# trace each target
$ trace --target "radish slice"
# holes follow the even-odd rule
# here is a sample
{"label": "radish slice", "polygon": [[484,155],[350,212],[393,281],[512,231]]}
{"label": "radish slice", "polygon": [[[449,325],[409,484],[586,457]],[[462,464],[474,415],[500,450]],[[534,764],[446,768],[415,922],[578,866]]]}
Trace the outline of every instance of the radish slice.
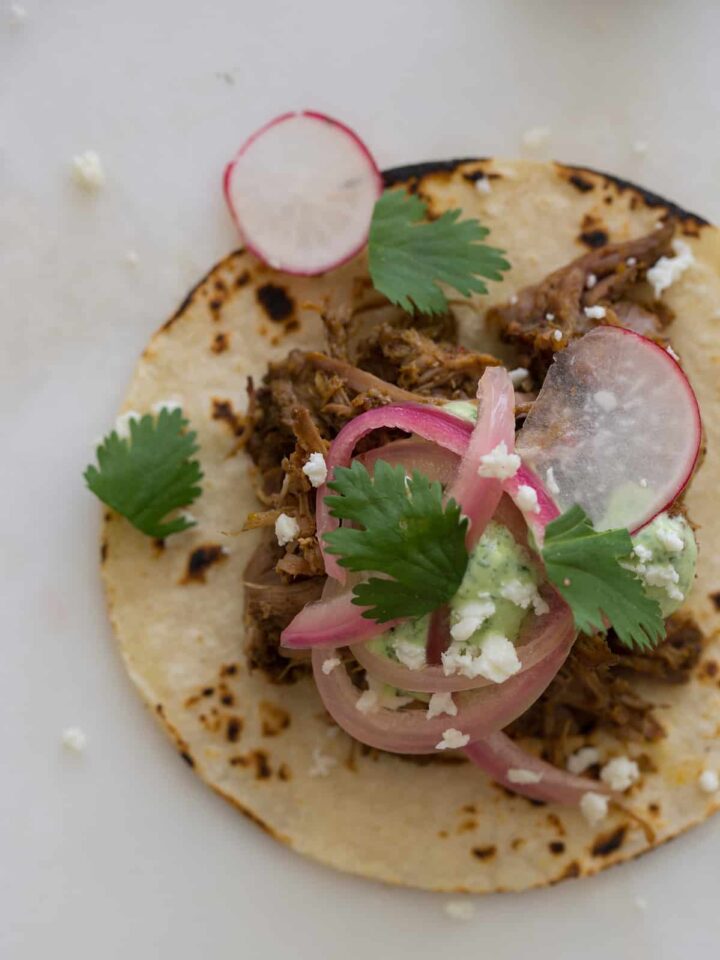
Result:
{"label": "radish slice", "polygon": [[247,140],[225,171],[224,189],[231,212],[249,250],[273,268],[297,275],[315,275],[340,265],[356,254],[366,243],[374,205],[382,190],[382,179],[372,155],[355,133],[343,124],[318,112],[286,113],[269,122]]}
{"label": "radish slice", "polygon": [[674,501],[690,479],[699,454],[702,428],[697,400],[680,366],[663,348],[631,331],[603,325],[585,335],[557,356],[518,437],[517,448],[527,466],[545,486],[558,490],[553,497],[562,511],[577,503],[586,511],[597,530],[622,527],[636,532]]}
{"label": "radish slice", "polygon": [[457,478],[448,495],[457,501],[470,522],[467,538],[467,544],[469,551],[475,546],[496,510],[503,492],[502,481],[498,479],[478,476],[482,456],[490,454],[502,442],[507,452],[512,454],[514,447],[514,389],[507,371],[501,367],[491,367],[486,369],[478,384],[479,415],[459,469]]}
{"label": "radish slice", "polygon": [[576,635],[570,610],[565,604],[557,618],[554,646],[549,654],[532,668],[518,674],[501,684],[493,684],[481,689],[457,694],[456,700],[458,711],[456,716],[439,716],[429,719],[424,708],[395,711],[380,707],[374,712],[364,713],[356,707],[361,693],[352,683],[344,665],[340,664],[326,674],[322,669],[326,659],[335,659],[336,651],[313,649],[312,656],[314,679],[325,707],[337,723],[356,739],[368,745],[391,752],[413,754],[434,753],[446,729],[453,728],[469,736],[471,741],[484,738],[506,726],[528,709],[549,685],[569,653]]}
{"label": "radish slice", "polygon": [[[442,666],[431,665],[415,670],[370,650],[363,641],[351,645],[351,651],[356,660],[378,680],[400,689],[431,693],[470,690],[493,685],[492,681],[479,677],[471,679],[460,675],[445,675]],[[549,612],[539,617],[530,613],[516,644],[517,654],[523,666],[517,675],[532,668],[551,653],[557,642],[558,625],[566,609],[564,603],[553,589],[546,588],[539,591],[550,607]]]}
{"label": "radish slice", "polygon": [[[485,739],[470,744],[464,751],[468,758],[487,773],[494,780],[508,789],[531,799],[568,805],[577,805],[584,794],[591,792],[604,794],[609,793],[607,786],[600,781],[571,774],[548,763],[525,751],[504,733],[498,732]],[[536,782],[522,782],[523,772],[541,778]]]}
{"label": "radish slice", "polygon": [[410,404],[393,404],[367,411],[346,424],[334,439],[327,454],[328,480],[316,492],[316,523],[317,535],[327,575],[343,583],[346,579],[345,572],[334,557],[325,551],[323,539],[326,533],[337,528],[339,522],[330,516],[325,500],[329,493],[328,483],[332,481],[334,467],[349,465],[354,448],[361,439],[374,430],[382,428],[397,428],[434,442],[460,456],[464,454],[473,428],[472,424],[437,408]]}

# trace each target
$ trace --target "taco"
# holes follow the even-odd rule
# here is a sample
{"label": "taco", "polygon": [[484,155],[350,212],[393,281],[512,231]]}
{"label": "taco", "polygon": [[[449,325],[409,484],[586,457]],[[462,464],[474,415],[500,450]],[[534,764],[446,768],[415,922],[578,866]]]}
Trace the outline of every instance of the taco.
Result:
{"label": "taco", "polygon": [[[590,874],[645,853],[706,818],[720,806],[716,772],[720,767],[720,570],[713,491],[718,475],[720,233],[699,217],[609,174],[557,164],[485,159],[423,164],[385,172],[384,185],[423,200],[432,221],[451,209],[484,224],[513,267],[484,294],[457,295],[439,316],[407,312],[373,290],[364,251],[321,277],[289,276],[240,249],[214,267],[146,346],[126,396],[125,414],[179,405],[197,435],[204,493],[191,508],[196,525],[163,539],[149,539],[111,509],[104,516],[101,556],[110,614],[127,671],[187,765],[272,837],[327,865],[368,878],[430,890],[480,892],[520,890]],[[554,497],[567,505],[578,498],[597,531],[639,526],[622,568],[661,612],[666,639],[623,644],[621,624],[580,631],[567,615],[570,575],[548,584],[537,553],[545,535],[545,568],[583,563],[562,552],[569,531],[551,527]],[[345,603],[348,587],[369,582],[347,558],[368,546],[350,500],[368,478],[391,486],[409,463],[406,504],[396,502],[389,532],[407,529],[406,505],[430,499],[440,535],[405,553],[405,562],[423,570],[412,616],[348,647],[370,621]],[[423,475],[472,498],[457,476],[473,448],[473,476],[496,506],[477,525],[458,600],[428,614],[436,573],[471,534]],[[335,475],[334,502],[322,523],[341,537],[319,542],[315,504],[337,436],[367,415],[374,427],[345,440],[356,465]],[[699,401],[705,428],[702,461],[696,466],[692,436],[672,421],[682,399],[662,377],[676,356]],[[658,518],[640,464],[657,483],[677,470],[673,457],[682,445],[689,476],[677,479]],[[596,415],[614,438],[601,452],[605,466],[582,445]],[[356,615],[348,629],[326,610],[334,601]],[[390,409],[422,410],[418,421],[386,415]],[[539,482],[520,481],[515,455]],[[426,671],[435,679],[420,691],[410,683]],[[667,421],[666,441],[657,435],[658,410]],[[325,576],[327,567],[346,579],[344,589]],[[325,640],[309,655],[306,647],[324,631]],[[408,540],[387,547],[401,555]]]}

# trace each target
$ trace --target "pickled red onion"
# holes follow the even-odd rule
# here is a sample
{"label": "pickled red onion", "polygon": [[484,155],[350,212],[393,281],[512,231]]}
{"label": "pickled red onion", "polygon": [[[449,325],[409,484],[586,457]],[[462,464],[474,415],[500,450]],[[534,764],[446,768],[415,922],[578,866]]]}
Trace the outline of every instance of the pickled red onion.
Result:
{"label": "pickled red onion", "polygon": [[346,424],[334,439],[327,454],[328,480],[318,488],[316,496],[316,519],[317,535],[324,561],[327,574],[340,582],[345,582],[346,574],[336,559],[325,551],[323,539],[328,532],[337,528],[339,522],[330,516],[325,500],[335,467],[349,465],[354,448],[363,437],[374,430],[384,428],[397,428],[434,442],[458,455],[463,455],[473,428],[470,423],[434,407],[408,404],[391,404],[386,406],[367,411]]}
{"label": "pickled red onion", "polygon": [[[604,782],[571,774],[527,752],[504,733],[500,731],[482,740],[476,740],[463,750],[470,760],[482,769],[494,780],[508,789],[531,799],[568,805],[577,805],[585,793],[610,793]],[[528,772],[541,778],[536,783],[523,783],[509,777],[509,770]]]}
{"label": "pickled red onion", "polygon": [[465,449],[456,480],[451,486],[448,492],[460,505],[464,514],[471,520],[467,536],[467,543],[469,550],[478,542],[487,524],[494,514],[502,496],[502,480],[478,475],[482,457],[492,452],[499,444],[504,443],[508,453],[514,450],[514,389],[507,371],[504,367],[491,367],[486,369],[478,384],[479,416]]}
{"label": "pickled red onion", "polygon": [[471,742],[485,738],[502,729],[527,710],[549,685],[569,653],[576,635],[571,610],[559,599],[560,609],[555,627],[555,643],[548,654],[534,666],[514,676],[505,682],[457,694],[456,700],[458,711],[456,716],[438,716],[428,720],[425,710],[414,709],[395,711],[380,707],[374,712],[361,712],[356,705],[361,693],[353,686],[344,664],[337,666],[326,675],[321,667],[327,658],[335,658],[336,650],[313,649],[312,656],[314,679],[325,707],[336,722],[354,738],[368,745],[391,752],[411,754],[433,753],[446,730],[452,728],[470,736]]}

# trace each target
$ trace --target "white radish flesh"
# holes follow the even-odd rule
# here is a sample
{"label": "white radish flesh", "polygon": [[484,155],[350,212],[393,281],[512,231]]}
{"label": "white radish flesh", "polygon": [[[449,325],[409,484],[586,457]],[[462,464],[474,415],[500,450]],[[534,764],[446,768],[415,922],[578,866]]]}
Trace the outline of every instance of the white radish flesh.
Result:
{"label": "white radish flesh", "polygon": [[351,130],[335,120],[313,112],[288,113],[273,120],[250,137],[226,169],[225,192],[232,213],[248,248],[266,263],[285,272],[302,275],[314,275],[338,266],[356,254],[366,243],[374,205],[382,189],[382,178],[368,149]]}
{"label": "white radish flesh", "polygon": [[547,478],[549,469],[557,490],[554,499],[562,511],[578,503],[589,516],[597,530],[624,527],[635,532],[674,501],[689,481],[698,458],[702,431],[699,409],[693,390],[678,363],[659,345],[623,328],[604,326],[595,329],[557,355],[516,443],[524,462],[539,478]]}

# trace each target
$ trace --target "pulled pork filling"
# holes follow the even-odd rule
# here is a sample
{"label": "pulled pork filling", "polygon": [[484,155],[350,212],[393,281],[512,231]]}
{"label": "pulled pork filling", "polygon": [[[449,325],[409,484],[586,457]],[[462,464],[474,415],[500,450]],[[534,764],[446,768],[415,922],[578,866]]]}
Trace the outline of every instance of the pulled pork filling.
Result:
{"label": "pulled pork filling", "polygon": [[[359,323],[357,317],[334,314],[325,318],[327,353],[292,351],[285,360],[271,364],[258,389],[249,382],[249,409],[241,442],[254,462],[254,484],[262,508],[248,517],[245,529],[267,528],[265,537],[245,572],[249,665],[278,683],[291,682],[310,672],[307,658],[279,650],[280,633],[305,604],[320,597],[325,578],[314,517],[315,492],[302,469],[310,453],[324,453],[342,426],[363,411],[397,401],[436,403],[472,398],[485,368],[502,363],[497,357],[459,346],[454,318],[412,318],[398,312],[395,316],[382,315],[374,325]],[[644,274],[670,247],[675,225],[669,221],[643,238],[595,249],[522,291],[507,304],[488,311],[486,325],[517,350],[517,363],[531,371],[534,389],[540,387],[555,352],[599,323],[621,325],[665,343],[664,330],[672,317],[652,297]],[[540,699],[507,730],[511,736],[541,737],[547,758],[561,766],[580,738],[599,728],[650,742],[665,735],[649,703],[632,684],[633,678],[643,677],[669,683],[686,682],[700,657],[702,639],[699,629],[687,618],[677,614],[667,621],[667,638],[652,651],[640,653],[627,649],[609,636],[580,636],[560,673]],[[280,548],[272,530],[279,513],[288,513],[298,521],[299,537]],[[393,431],[378,431],[359,445],[358,452],[402,436]],[[534,393],[516,393],[516,416],[522,417],[531,406]]]}

